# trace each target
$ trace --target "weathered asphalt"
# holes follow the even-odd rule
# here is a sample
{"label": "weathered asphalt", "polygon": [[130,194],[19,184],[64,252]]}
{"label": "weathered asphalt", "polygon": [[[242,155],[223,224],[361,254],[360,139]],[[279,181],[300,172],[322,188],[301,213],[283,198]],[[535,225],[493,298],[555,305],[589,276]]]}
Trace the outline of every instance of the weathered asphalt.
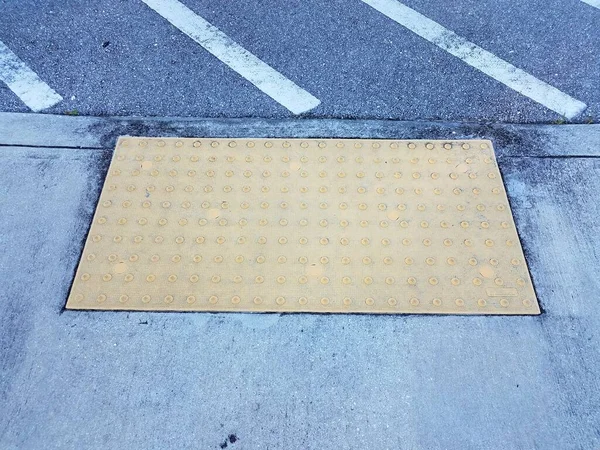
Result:
{"label": "weathered asphalt", "polygon": [[[209,2],[205,0],[183,0],[186,5],[222,30],[238,43],[321,100],[321,105],[305,114],[311,118],[335,118],[510,122],[514,123],[553,122],[562,119],[558,115],[470,67],[359,1],[299,1]],[[240,77],[140,1],[108,0],[98,4],[73,0],[18,1],[0,0],[0,38],[65,100],[45,112],[57,114],[75,110],[84,115],[227,117],[292,117],[287,110]],[[478,45],[588,105],[587,109],[574,122],[600,121],[600,11],[578,0],[483,1],[461,0],[451,4],[425,0],[409,0],[404,3]],[[0,111],[28,111],[4,85],[0,83]]]}

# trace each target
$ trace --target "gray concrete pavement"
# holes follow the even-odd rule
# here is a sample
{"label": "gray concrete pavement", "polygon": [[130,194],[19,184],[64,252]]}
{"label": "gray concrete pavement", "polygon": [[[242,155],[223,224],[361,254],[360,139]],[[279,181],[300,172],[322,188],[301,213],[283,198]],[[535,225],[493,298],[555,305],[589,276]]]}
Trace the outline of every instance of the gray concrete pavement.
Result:
{"label": "gray concrete pavement", "polygon": [[[600,126],[500,126],[364,121],[267,121],[105,119],[0,114],[0,405],[0,449],[190,448],[269,449],[594,449],[600,447],[600,295],[599,258]],[[544,314],[533,317],[379,316],[362,315],[149,313],[67,311],[63,308],[117,134],[140,135],[293,136],[482,137],[493,139],[519,232]]]}
{"label": "gray concrete pavement", "polygon": [[[549,122],[560,120],[560,116],[469,66],[359,1],[309,1],[209,2],[205,0],[183,0],[187,6],[227,33],[230,37],[321,100],[321,105],[305,114],[310,117],[327,118],[526,122]],[[107,0],[100,5],[76,1],[0,1],[0,39],[65,99],[46,112],[58,114],[77,109],[83,115],[122,115],[216,117],[291,117],[291,113],[255,88],[138,0],[130,2]],[[588,109],[573,121],[600,120],[600,48],[597,44],[600,31],[600,11],[578,0],[480,1],[461,0],[451,4],[422,0],[409,0],[404,3],[478,45],[588,105]],[[4,85],[0,83],[0,111],[26,111],[26,107]]]}
{"label": "gray concrete pavement", "polygon": [[216,119],[119,117],[76,117],[18,113],[0,113],[0,134],[4,145],[46,147],[101,149],[113,148],[119,135],[188,137],[203,136],[226,137],[253,137],[257,135],[267,137],[315,137],[424,139],[491,138],[496,144],[496,153],[500,156],[533,156],[537,157],[552,156],[595,157],[600,156],[600,126],[559,125],[495,124],[486,124],[450,122],[354,120],[320,119]]}

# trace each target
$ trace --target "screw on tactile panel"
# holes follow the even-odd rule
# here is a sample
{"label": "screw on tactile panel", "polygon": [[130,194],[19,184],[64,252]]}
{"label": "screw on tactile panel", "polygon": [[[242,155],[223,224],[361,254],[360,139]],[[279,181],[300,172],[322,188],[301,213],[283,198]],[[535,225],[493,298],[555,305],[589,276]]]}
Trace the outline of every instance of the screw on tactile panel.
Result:
{"label": "screw on tactile panel", "polygon": [[539,311],[531,285],[494,158],[488,142],[289,140],[143,139],[120,139],[101,198],[68,306],[73,308],[219,310],[410,312],[526,314]]}

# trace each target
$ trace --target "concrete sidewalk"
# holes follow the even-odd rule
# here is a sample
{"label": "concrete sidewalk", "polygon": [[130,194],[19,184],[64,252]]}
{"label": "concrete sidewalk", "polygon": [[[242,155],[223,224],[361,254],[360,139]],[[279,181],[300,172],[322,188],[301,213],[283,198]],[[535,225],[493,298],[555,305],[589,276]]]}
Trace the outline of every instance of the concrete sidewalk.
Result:
{"label": "concrete sidewalk", "polygon": [[[0,113],[0,449],[176,448],[209,449],[597,449],[600,442],[600,125],[490,125],[406,122],[324,120],[205,120],[97,118]],[[492,138],[543,313],[535,317],[379,316],[362,315],[149,313],[67,311],[63,308],[116,139],[121,134],[156,136],[218,136],[436,138]]]}

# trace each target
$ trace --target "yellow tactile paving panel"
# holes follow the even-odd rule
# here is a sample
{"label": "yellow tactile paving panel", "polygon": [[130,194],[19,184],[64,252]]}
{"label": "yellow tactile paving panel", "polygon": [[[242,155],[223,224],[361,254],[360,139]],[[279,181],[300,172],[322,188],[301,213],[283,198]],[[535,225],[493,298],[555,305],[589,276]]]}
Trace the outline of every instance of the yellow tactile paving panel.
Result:
{"label": "yellow tactile paving panel", "polygon": [[74,309],[402,313],[485,314],[540,314],[538,305],[490,141],[438,141],[120,138],[114,154],[67,305]]}

